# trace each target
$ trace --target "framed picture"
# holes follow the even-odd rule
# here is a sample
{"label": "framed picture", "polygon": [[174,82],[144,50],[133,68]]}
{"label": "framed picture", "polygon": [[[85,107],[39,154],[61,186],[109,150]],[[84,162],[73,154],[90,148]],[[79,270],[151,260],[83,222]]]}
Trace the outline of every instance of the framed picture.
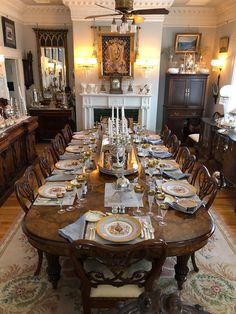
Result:
{"label": "framed picture", "polygon": [[197,53],[199,50],[200,45],[201,35],[200,33],[184,34],[177,33],[176,35],[175,44],[175,53],[182,53],[180,54],[187,53]]}
{"label": "framed picture", "polygon": [[3,31],[4,45],[5,47],[16,48],[16,40],[15,29],[15,25],[14,21],[10,20],[9,19],[2,16],[2,27]]}
{"label": "framed picture", "polygon": [[219,53],[224,53],[228,51],[229,41],[229,37],[227,36],[223,37],[221,37],[219,43]]}
{"label": "framed picture", "polygon": [[124,78],[129,78],[133,77],[134,57],[134,34],[123,34],[99,33],[99,47],[98,52],[99,63],[101,68],[100,75],[101,78],[106,78],[108,79],[115,74]]}

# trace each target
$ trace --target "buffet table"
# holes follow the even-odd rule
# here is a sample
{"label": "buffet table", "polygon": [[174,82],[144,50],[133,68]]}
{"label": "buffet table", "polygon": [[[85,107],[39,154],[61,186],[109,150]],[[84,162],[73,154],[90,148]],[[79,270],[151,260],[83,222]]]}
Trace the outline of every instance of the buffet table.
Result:
{"label": "buffet table", "polygon": [[37,118],[35,117],[26,117],[26,118],[17,119],[16,123],[0,131],[0,205],[7,198],[12,191],[14,187],[14,183],[19,176],[20,176],[27,165],[31,164],[36,157],[35,136],[35,131],[38,125]]}
{"label": "buffet table", "polygon": [[[98,167],[97,168],[88,174],[88,191],[86,195],[86,203],[82,203],[81,207],[72,211],[66,211],[62,214],[58,213],[59,205],[50,206],[50,200],[41,205],[33,205],[24,218],[22,224],[23,230],[31,244],[36,248],[45,252],[47,260],[48,266],[47,270],[50,281],[55,289],[60,278],[60,268],[59,258],[62,256],[69,256],[69,242],[58,233],[59,229],[63,228],[73,223],[89,210],[97,210],[105,213],[112,209],[105,207],[104,196],[105,184],[111,182],[115,182],[115,177],[99,172]],[[181,289],[189,271],[187,264],[191,254],[206,245],[210,236],[213,234],[215,227],[210,213],[202,206],[192,215],[187,214],[173,210],[168,210],[165,216],[165,225],[161,226],[155,219],[151,218],[153,229],[153,238],[156,239],[162,238],[167,243],[168,249],[168,256],[177,256],[177,262],[175,266],[175,277],[178,283],[179,290]],[[141,170],[141,166],[139,163],[139,174],[133,174],[129,177],[130,181],[139,175],[139,180],[145,181],[145,175]],[[142,209],[147,214],[147,198],[143,197],[144,205]],[[132,215],[134,210],[132,207],[126,207],[126,213]],[[153,212],[157,214],[157,205],[153,204]]]}

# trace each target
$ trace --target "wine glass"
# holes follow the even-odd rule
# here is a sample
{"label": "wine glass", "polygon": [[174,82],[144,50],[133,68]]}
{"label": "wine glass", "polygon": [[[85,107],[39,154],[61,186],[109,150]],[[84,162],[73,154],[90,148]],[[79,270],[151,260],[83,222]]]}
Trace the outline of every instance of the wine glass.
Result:
{"label": "wine glass", "polygon": [[140,203],[143,197],[145,187],[138,184],[135,184],[134,186],[134,190],[137,201],[137,207],[135,211],[132,213],[135,215],[137,215],[140,216],[145,214],[140,210]]}
{"label": "wine glass", "polygon": [[60,208],[57,212],[58,214],[62,214],[65,213],[65,209],[62,208],[63,200],[65,194],[62,192],[58,192],[56,195],[58,203],[59,203],[60,207]]}
{"label": "wine glass", "polygon": [[153,216],[154,215],[152,211],[152,207],[154,200],[155,190],[149,190],[148,193],[148,203],[149,209],[147,213],[149,216]]}
{"label": "wine glass", "polygon": [[164,222],[164,218],[167,212],[168,206],[168,204],[162,202],[162,203],[157,202],[159,203],[157,203],[158,209],[158,215],[155,217],[158,222],[160,226],[162,226],[166,225],[166,222]]}
{"label": "wine glass", "polygon": [[[68,192],[67,196],[68,194],[68,200],[70,204],[73,198],[74,198],[74,194],[73,189],[74,191],[74,187],[73,185],[70,185],[66,186],[66,191]],[[75,206],[72,205],[74,204],[70,205],[66,208],[66,211],[71,211],[75,210]]]}
{"label": "wine glass", "polygon": [[82,194],[82,188],[81,190],[82,186],[82,185],[83,184],[79,183],[75,185],[77,199],[76,200],[76,204],[75,208],[78,208],[78,210],[81,206],[81,201],[80,203]]}

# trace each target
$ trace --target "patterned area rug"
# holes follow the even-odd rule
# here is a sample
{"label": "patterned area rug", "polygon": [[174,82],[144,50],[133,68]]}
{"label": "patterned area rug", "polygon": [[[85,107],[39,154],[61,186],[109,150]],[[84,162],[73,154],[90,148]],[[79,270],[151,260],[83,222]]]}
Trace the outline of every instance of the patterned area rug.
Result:
{"label": "patterned area rug", "polygon": [[[8,235],[0,246],[0,313],[3,314],[42,314],[44,313],[49,314],[54,313],[65,314],[83,313],[80,302],[80,298],[79,281],[74,275],[72,266],[69,259],[65,259],[61,260],[62,268],[62,274],[57,290],[53,290],[47,279],[45,259],[39,278],[34,277],[33,274],[36,268],[37,258],[37,254],[35,250],[28,242],[21,230],[20,224],[21,216]],[[189,264],[190,270],[188,277],[183,289],[180,293],[181,298],[187,303],[195,304],[197,303],[203,306],[212,314],[230,314],[236,313],[236,252],[235,247],[226,231],[221,226],[218,220],[216,221],[217,229],[207,245],[196,254],[197,263],[200,269],[199,273],[195,273],[192,269],[191,263]],[[173,278],[173,269],[175,262],[175,258],[170,258],[166,261],[162,276],[158,282],[156,287],[161,287],[166,291],[177,291],[176,281]]]}

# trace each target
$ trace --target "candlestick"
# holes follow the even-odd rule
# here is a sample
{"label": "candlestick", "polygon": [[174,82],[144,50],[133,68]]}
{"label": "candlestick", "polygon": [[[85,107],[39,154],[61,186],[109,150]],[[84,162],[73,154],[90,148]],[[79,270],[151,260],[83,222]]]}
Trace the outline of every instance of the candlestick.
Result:
{"label": "candlestick", "polygon": [[114,121],[114,106],[112,106],[112,124]]}
{"label": "candlestick", "polygon": [[117,114],[117,118],[119,121],[119,107],[116,107]]}
{"label": "candlestick", "polygon": [[122,106],[122,121],[125,117],[124,106]]}
{"label": "candlestick", "polygon": [[116,118],[116,133],[118,136],[119,132],[119,120],[120,119]]}

